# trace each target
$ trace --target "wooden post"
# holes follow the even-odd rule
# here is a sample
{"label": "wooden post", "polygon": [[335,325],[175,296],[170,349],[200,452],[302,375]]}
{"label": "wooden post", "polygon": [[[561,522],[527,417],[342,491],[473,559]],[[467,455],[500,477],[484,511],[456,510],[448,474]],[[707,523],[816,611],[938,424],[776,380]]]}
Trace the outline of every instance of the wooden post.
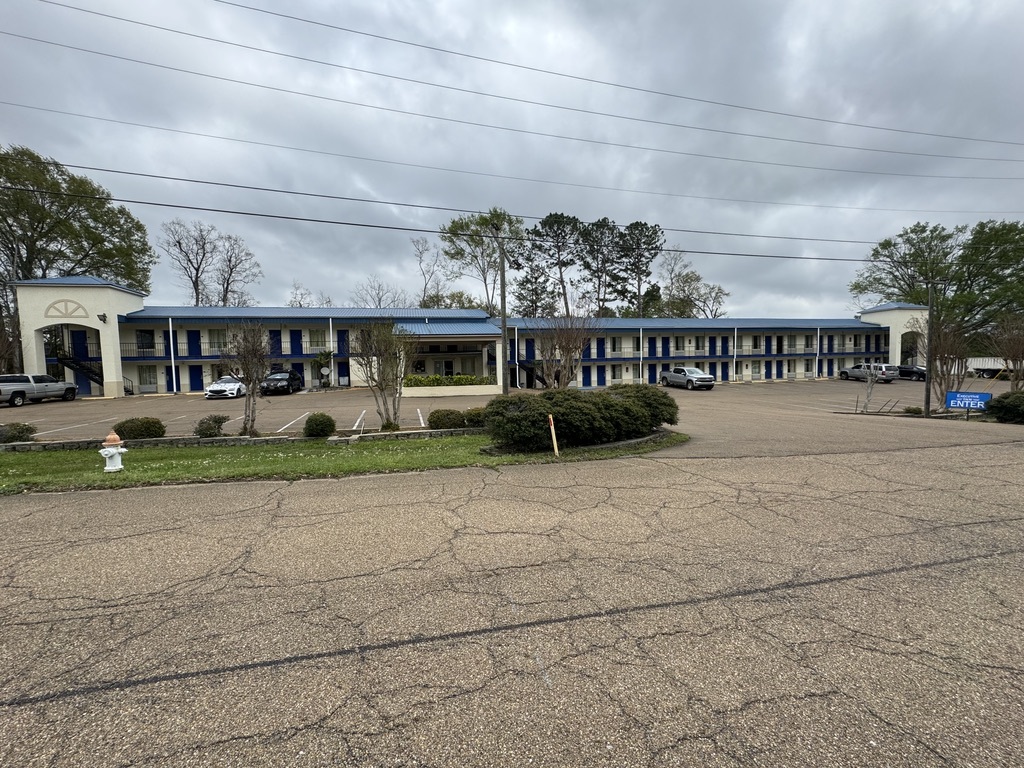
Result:
{"label": "wooden post", "polygon": [[551,437],[556,457],[559,456],[559,452],[553,419],[553,415],[550,413],[548,417]]}

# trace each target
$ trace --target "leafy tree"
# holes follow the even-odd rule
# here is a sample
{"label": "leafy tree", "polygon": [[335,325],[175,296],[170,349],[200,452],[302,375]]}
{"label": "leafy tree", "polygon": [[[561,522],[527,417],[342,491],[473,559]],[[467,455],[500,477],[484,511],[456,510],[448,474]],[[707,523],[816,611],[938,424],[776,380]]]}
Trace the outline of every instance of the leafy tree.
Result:
{"label": "leafy tree", "polygon": [[[553,282],[557,290],[557,297],[565,315],[571,315],[571,275],[579,263],[582,249],[581,234],[583,224],[578,218],[560,213],[552,213],[540,220],[537,225],[529,230],[529,253],[524,255],[524,262],[528,257],[532,260],[529,268],[537,278],[544,274],[543,281],[545,285]],[[546,316],[549,312],[542,312],[536,316]]]}
{"label": "leafy tree", "polygon": [[989,345],[992,352],[1002,360],[1010,376],[1010,391],[1024,390],[1024,313],[1008,313],[999,318],[989,335]]}
{"label": "leafy tree", "polygon": [[582,247],[580,257],[581,274],[580,287],[594,307],[595,316],[607,316],[606,308],[613,300],[614,293],[613,288],[618,279],[617,245],[618,239],[618,230],[614,222],[606,217],[582,226],[580,238]]}
{"label": "leafy tree", "polygon": [[[559,290],[555,282],[550,276],[548,270],[543,261],[544,255],[530,249],[524,254],[520,266],[520,273],[512,288],[512,313],[524,317],[553,317],[560,312]],[[569,302],[565,299],[566,317],[569,313]]]}
{"label": "leafy tree", "polygon": [[456,218],[440,228],[443,254],[448,260],[448,277],[452,279],[467,278],[479,280],[483,288],[484,309],[492,315],[500,314],[500,303],[503,298],[499,291],[502,255],[503,251],[508,267],[514,269],[518,264],[525,235],[522,220],[499,208],[492,208],[487,213],[471,214]]}
{"label": "leafy tree", "polygon": [[350,355],[360,369],[374,397],[382,431],[392,431],[400,428],[400,410],[404,379],[409,369],[416,348],[417,338],[402,329],[393,322],[371,324],[358,328],[353,335],[353,343]]}
{"label": "leafy tree", "polygon": [[50,277],[93,275],[142,292],[149,292],[151,270],[157,258],[149,244],[145,227],[125,207],[112,204],[110,193],[86,177],[73,174],[53,159],[45,158],[25,147],[12,145],[0,152],[0,316],[1,354],[0,365],[16,370],[21,368],[21,343],[16,294],[10,282]]}
{"label": "leafy tree", "polygon": [[617,255],[615,269],[616,279],[612,287],[614,295],[627,303],[628,308],[638,317],[645,317],[644,296],[645,289],[649,287],[653,270],[652,266],[655,260],[661,253],[665,243],[664,233],[659,225],[637,221],[631,223],[619,232],[616,242]]}
{"label": "leafy tree", "polygon": [[163,224],[159,244],[189,292],[189,300],[195,306],[250,306],[256,303],[245,287],[258,281],[263,275],[259,263],[240,237],[220,232],[215,226],[197,220],[187,223],[179,217]]}
{"label": "leafy tree", "polygon": [[948,228],[919,222],[880,242],[872,250],[867,264],[850,284],[850,292],[859,300],[900,301],[927,305],[929,285],[933,288],[935,313],[971,337],[991,326],[997,317],[1008,311],[1019,311],[1024,305],[1024,285],[1019,276],[1024,270],[1024,226],[1019,222],[984,221],[969,229],[965,226]]}
{"label": "leafy tree", "polygon": [[449,309],[484,309],[483,304],[479,299],[462,290],[454,290],[446,292],[441,289],[425,296],[420,304],[420,308]]}
{"label": "leafy tree", "polygon": [[259,322],[243,322],[231,334],[222,362],[246,387],[247,391],[244,402],[243,419],[240,435],[257,436],[256,425],[256,397],[259,393],[259,384],[270,371],[272,361],[267,330]]}

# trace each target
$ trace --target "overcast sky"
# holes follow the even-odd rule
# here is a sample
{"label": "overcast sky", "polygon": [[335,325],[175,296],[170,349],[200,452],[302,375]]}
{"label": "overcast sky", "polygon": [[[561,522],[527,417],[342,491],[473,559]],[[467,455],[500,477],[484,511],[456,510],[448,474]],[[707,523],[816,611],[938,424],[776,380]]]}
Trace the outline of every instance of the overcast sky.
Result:
{"label": "overcast sky", "polygon": [[[261,305],[284,305],[295,280],[345,306],[354,285],[372,274],[416,293],[419,289],[409,229],[435,230],[458,214],[499,206],[532,222],[550,212],[660,224],[704,278],[731,292],[725,307],[731,317],[848,317],[855,311],[847,286],[872,244],[920,220],[952,226],[987,219],[1024,219],[1023,3],[1018,0],[861,0],[843,3],[814,0],[653,0],[633,3],[605,0],[351,0],[238,0],[69,0],[67,5],[31,0],[2,0],[0,55],[0,145],[21,144],[63,163],[106,170],[78,170],[126,201],[157,246],[162,221],[199,219],[246,240],[266,274],[251,290]],[[187,304],[187,294],[161,255],[147,304]],[[110,170],[290,191],[295,195],[117,174]],[[181,208],[177,205],[336,222],[296,221]],[[317,198],[312,194],[366,199],[372,202]]]}

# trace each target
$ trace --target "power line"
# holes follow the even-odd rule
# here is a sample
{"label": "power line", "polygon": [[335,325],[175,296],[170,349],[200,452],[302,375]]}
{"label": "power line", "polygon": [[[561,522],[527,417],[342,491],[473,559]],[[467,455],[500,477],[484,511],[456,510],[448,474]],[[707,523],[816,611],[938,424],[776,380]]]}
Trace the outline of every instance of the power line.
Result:
{"label": "power line", "polygon": [[787,202],[711,196],[617,187],[517,176],[383,159],[220,135],[86,114],[1,100],[1,105],[133,127],[275,149],[281,149],[309,154],[424,170],[530,183],[590,190],[717,202],[810,208],[828,210],[841,210],[891,213],[993,215],[1021,215],[1024,211],[1011,210],[919,209],[832,205],[827,204]]}
{"label": "power line", "polygon": [[515,97],[448,85],[321,60],[199,34],[74,6],[52,0],[39,0],[46,4],[121,22],[195,39],[296,61],[454,92],[585,115],[610,118],[651,125],[712,133],[723,135],[827,148],[905,156],[974,161],[1016,163],[1024,163],[1024,158],[981,157],[857,146],[744,132],[658,120]]}
{"label": "power line", "polygon": [[[96,200],[126,204],[243,216],[254,218],[279,220],[293,222],[310,223],[419,234],[443,234],[439,228],[421,228],[299,216],[171,203],[107,196],[88,195],[48,190],[42,190],[11,185],[0,185],[0,190],[31,193],[52,196]],[[786,255],[782,254],[768,254],[663,248],[662,253],[671,253],[728,256],[765,259],[830,262],[865,263],[866,259],[854,258]],[[522,238],[498,237],[485,235],[488,239],[525,240]]]}
{"label": "power line", "polygon": [[862,169],[838,168],[742,158],[639,145],[551,133],[449,117],[377,105],[232,78],[147,61],[0,30],[0,34],[45,45],[182,74],[269,91],[407,116],[472,127],[599,146],[710,160],[753,164],[773,167],[836,173],[928,179],[987,181],[1024,181],[1024,177],[959,175],[945,174],[924,174]]}
{"label": "power line", "polygon": [[[81,170],[145,178],[270,193],[301,197],[420,209],[450,213],[477,214],[478,210],[430,205],[291,190],[276,188],[189,178],[114,169],[69,163],[54,162],[49,164]],[[661,227],[664,232],[764,239],[867,245],[875,245],[876,241],[845,239],[741,233],[683,228]],[[535,215],[511,214],[517,218],[538,221],[545,217]],[[626,225],[616,225],[621,229]]]}
{"label": "power line", "polygon": [[927,137],[1024,147],[1024,142],[952,135],[845,121],[748,106],[678,94],[555,71],[408,41],[259,8],[228,0],[213,0],[221,4],[302,23],[454,56],[581,82],[606,86],[618,89],[739,110],[835,125]]}

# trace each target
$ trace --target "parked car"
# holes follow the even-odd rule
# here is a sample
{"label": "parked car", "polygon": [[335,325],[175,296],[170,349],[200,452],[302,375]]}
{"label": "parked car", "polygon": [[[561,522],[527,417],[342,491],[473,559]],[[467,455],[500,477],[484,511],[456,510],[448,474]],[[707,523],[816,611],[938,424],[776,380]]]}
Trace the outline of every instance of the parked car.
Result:
{"label": "parked car", "polygon": [[926,377],[926,370],[923,366],[909,365],[897,365],[899,378],[909,379],[913,381],[924,381]]}
{"label": "parked car", "polygon": [[839,373],[840,379],[867,380],[872,375],[876,381],[884,383],[891,383],[899,377],[899,372],[897,366],[891,364],[867,363],[864,363],[841,369]]}
{"label": "parked car", "polygon": [[276,394],[289,394],[302,389],[302,379],[298,372],[291,370],[286,371],[280,371],[269,374],[259,385],[260,391],[263,395]]}
{"label": "parked car", "polygon": [[52,376],[44,374],[35,375],[31,374],[2,374],[0,378],[0,403],[7,403],[12,407],[22,406],[26,401],[33,402],[40,402],[44,399],[51,398],[59,398],[66,401],[74,400],[77,395],[77,385],[57,379]]}
{"label": "parked car", "polygon": [[687,390],[702,389],[712,390],[716,379],[699,368],[677,366],[669,371],[662,371],[660,381],[663,386],[684,386]]}
{"label": "parked car", "polygon": [[243,396],[247,394],[247,389],[244,383],[234,376],[223,376],[206,387],[204,395],[206,399],[229,398],[235,398]]}

